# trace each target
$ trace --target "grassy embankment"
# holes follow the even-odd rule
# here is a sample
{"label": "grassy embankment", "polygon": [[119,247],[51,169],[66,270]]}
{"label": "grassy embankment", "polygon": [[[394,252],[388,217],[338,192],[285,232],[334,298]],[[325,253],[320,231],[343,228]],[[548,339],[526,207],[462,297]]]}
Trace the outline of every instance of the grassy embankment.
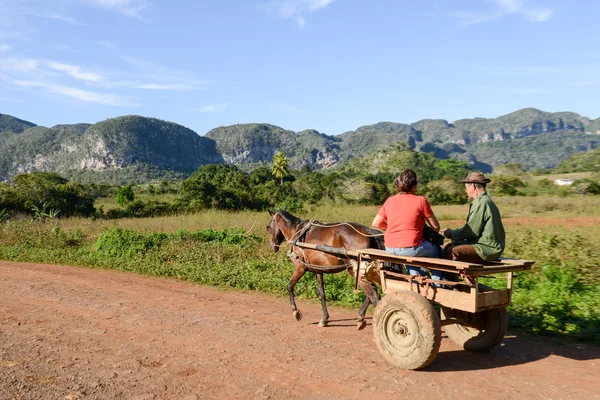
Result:
{"label": "grassy embankment", "polygon": [[[144,219],[124,219],[113,221],[96,221],[74,218],[38,222],[23,220],[2,224],[0,228],[0,259],[62,264],[115,269],[186,280],[200,284],[239,289],[256,290],[283,296],[292,270],[284,249],[276,254],[271,251],[265,229],[270,216],[265,212],[237,212],[205,211],[198,214]],[[513,304],[510,309],[512,327],[536,333],[573,337],[600,344],[600,272],[597,267],[600,256],[600,208],[596,197],[545,198],[499,197],[497,201],[505,219],[508,238],[506,256],[538,260],[532,271],[518,274],[515,282]],[[369,224],[378,207],[346,206],[312,207],[298,216],[329,222],[352,221]],[[346,273],[326,277],[326,294],[331,303],[356,307],[362,299],[362,295],[353,294],[351,277]],[[466,214],[468,206],[439,206],[433,208],[444,227],[458,227]],[[297,286],[296,292],[301,298],[316,298],[315,280],[308,274]]]}

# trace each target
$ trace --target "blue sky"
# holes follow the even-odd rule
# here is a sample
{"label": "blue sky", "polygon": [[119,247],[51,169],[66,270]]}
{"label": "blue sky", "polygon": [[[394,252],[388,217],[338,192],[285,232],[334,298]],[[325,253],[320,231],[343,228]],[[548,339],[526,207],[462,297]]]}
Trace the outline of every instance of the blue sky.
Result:
{"label": "blue sky", "polygon": [[47,127],[62,123],[95,122],[122,115],[134,114],[164,119],[187,126],[202,135],[218,126],[261,121],[296,131],[310,128],[332,135],[382,121],[410,123],[426,118],[440,118],[452,121],[463,118],[496,117],[524,107],[534,107],[548,111],[573,111],[593,119],[600,117],[600,1],[586,0],[321,0],[0,0],[0,111]]}

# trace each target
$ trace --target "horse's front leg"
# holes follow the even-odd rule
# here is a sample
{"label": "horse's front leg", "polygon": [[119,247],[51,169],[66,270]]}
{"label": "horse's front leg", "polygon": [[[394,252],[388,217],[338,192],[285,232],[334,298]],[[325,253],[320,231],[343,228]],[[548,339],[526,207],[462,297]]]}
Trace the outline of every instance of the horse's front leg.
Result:
{"label": "horse's front leg", "polygon": [[376,286],[372,283],[361,279],[359,282],[360,286],[364,293],[365,293],[366,297],[358,313],[357,328],[359,330],[363,330],[366,326],[366,322],[365,318],[368,307],[371,303],[376,307],[380,299],[380,295],[377,291]]}
{"label": "horse's front leg", "polygon": [[318,295],[322,306],[323,316],[319,323],[319,326],[324,327],[328,326],[329,315],[327,310],[326,303],[324,288],[323,275],[322,273],[315,273],[317,281],[317,285]]}
{"label": "horse's front leg", "polygon": [[294,270],[293,275],[288,285],[288,290],[290,301],[290,305],[293,312],[293,315],[296,320],[299,321],[301,320],[303,316],[300,310],[297,309],[295,301],[294,288],[296,284],[304,275],[306,271],[305,267],[300,263],[296,261],[293,261],[294,266]]}

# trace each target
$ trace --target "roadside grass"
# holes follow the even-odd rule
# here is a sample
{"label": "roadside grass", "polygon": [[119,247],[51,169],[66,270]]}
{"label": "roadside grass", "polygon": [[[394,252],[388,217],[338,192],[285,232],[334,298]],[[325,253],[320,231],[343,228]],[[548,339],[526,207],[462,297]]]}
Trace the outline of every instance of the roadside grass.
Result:
{"label": "roadside grass", "polygon": [[[185,280],[205,285],[250,290],[257,290],[279,296],[287,296],[287,284],[292,274],[292,265],[286,255],[287,246],[276,254],[271,250],[265,228],[270,218],[267,212],[230,212],[210,210],[195,214],[138,219],[98,220],[75,218],[48,220],[44,222],[25,219],[0,223],[0,259],[115,269]],[[532,333],[574,338],[600,344],[600,230],[599,226],[562,227],[554,209],[536,214],[537,218],[550,217],[555,225],[550,226],[508,225],[505,256],[537,260],[532,270],[517,274],[514,284],[513,304],[509,309],[511,316],[511,329],[520,328]],[[379,207],[347,206],[332,206],[309,207],[298,216],[307,219],[318,219],[325,222],[354,221],[369,225]],[[350,307],[358,307],[364,298],[363,294],[353,294],[353,279],[347,274],[325,275],[327,302]],[[307,274],[295,288],[299,298],[316,299],[316,283],[312,274]],[[464,219],[467,206],[435,207],[436,214],[445,209],[454,221]],[[560,204],[562,218],[574,217],[578,205],[573,203],[570,209],[555,197],[540,204]],[[510,211],[512,198],[498,198],[499,208]],[[592,208],[593,204],[585,198],[577,201],[583,209]]]}

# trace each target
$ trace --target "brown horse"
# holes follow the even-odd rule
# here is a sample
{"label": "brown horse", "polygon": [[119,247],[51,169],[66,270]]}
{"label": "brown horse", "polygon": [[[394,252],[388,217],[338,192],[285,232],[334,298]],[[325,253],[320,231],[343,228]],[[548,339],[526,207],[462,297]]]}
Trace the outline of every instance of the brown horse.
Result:
{"label": "brown horse", "polygon": [[[380,231],[355,223],[338,223],[322,224],[300,219],[284,210],[279,210],[275,212],[269,211],[272,219],[266,229],[270,234],[270,245],[276,253],[284,239],[288,241],[290,248],[289,256],[294,266],[294,271],[288,287],[291,309],[296,320],[302,320],[302,313],[297,309],[294,294],[294,286],[307,271],[313,272],[317,280],[318,295],[322,306],[323,316],[319,323],[322,327],[327,326],[329,318],[326,304],[323,280],[323,273],[336,273],[349,269],[352,260],[341,255],[334,255],[315,250],[305,249],[293,245],[295,241],[348,249],[383,248],[383,237]],[[374,284],[361,278],[359,282],[361,288],[367,296],[358,313],[358,330],[366,327],[365,316],[369,304],[376,306],[380,298]]]}

